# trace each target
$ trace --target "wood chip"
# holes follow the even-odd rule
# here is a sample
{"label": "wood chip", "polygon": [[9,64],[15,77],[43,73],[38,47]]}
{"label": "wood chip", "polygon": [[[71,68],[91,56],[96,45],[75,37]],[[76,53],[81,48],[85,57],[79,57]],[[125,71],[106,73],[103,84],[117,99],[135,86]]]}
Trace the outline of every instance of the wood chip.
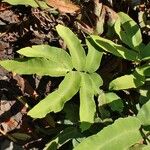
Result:
{"label": "wood chip", "polygon": [[70,1],[67,1],[67,2],[64,0],[46,0],[46,2],[48,5],[57,9],[61,12],[66,13],[74,13],[80,11],[80,7],[79,6],[74,4]]}

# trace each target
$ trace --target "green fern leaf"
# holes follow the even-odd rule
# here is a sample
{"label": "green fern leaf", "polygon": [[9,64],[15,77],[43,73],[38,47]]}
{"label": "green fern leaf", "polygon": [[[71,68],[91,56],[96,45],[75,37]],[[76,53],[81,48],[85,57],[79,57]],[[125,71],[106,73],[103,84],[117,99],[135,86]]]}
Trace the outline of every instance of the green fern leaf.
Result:
{"label": "green fern leaf", "polygon": [[85,71],[85,67],[86,57],[85,52],[79,40],[75,34],[68,28],[64,26],[60,25],[58,25],[57,24],[56,29],[58,33],[64,41],[66,44],[69,50],[72,60],[73,66],[74,66],[76,70],[81,71]]}
{"label": "green fern leaf", "polygon": [[64,106],[65,103],[69,100],[78,92],[80,85],[80,74],[77,72],[69,72],[65,77],[63,81],[60,84],[57,90],[48,95],[45,99],[41,100],[37,105],[28,112],[28,116],[29,115],[34,118],[41,118],[45,117],[48,113],[53,112],[58,112],[62,110]]}
{"label": "green fern leaf", "polygon": [[131,146],[139,141],[142,137],[140,133],[139,129],[141,125],[140,121],[137,118],[133,117],[130,117],[126,118],[121,118],[115,121],[113,124],[106,127],[101,131],[95,135],[89,137],[82,141],[78,146],[73,149],[76,150],[84,150],[88,149],[99,150],[125,150],[129,148]]}

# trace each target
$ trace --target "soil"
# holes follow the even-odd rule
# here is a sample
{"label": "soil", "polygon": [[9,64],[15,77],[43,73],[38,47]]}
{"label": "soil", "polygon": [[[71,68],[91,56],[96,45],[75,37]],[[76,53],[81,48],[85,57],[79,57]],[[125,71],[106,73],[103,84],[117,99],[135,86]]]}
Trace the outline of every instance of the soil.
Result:
{"label": "soil", "polygon": [[[27,139],[26,142],[20,141],[20,144],[24,146],[25,149],[31,149],[32,147],[40,149],[46,144],[47,140],[41,142],[42,136],[37,135],[35,127],[37,123],[33,122],[31,118],[26,115],[28,109],[21,103],[19,99],[24,99],[30,102],[31,106],[35,105],[38,101],[46,96],[50,92],[58,86],[60,80],[55,80],[47,76],[42,77],[36,76],[24,76],[14,75],[4,69],[5,68],[0,67],[0,108],[0,123],[1,129],[7,136],[0,136],[0,144],[1,148],[7,146],[11,143],[6,140],[7,138],[11,140],[10,136],[17,132],[22,133],[28,133],[32,137],[29,142]],[[46,11],[43,11],[37,8],[34,8],[22,6],[11,6],[5,3],[0,2],[0,60],[9,59],[13,59],[18,57],[17,50],[24,47],[33,45],[44,44],[49,44],[55,46],[61,46],[61,42],[58,38],[57,34],[54,28],[58,23],[68,22],[68,18],[64,15],[53,15]],[[38,93],[36,97],[32,95],[35,90]],[[12,146],[15,147],[15,145]]]}

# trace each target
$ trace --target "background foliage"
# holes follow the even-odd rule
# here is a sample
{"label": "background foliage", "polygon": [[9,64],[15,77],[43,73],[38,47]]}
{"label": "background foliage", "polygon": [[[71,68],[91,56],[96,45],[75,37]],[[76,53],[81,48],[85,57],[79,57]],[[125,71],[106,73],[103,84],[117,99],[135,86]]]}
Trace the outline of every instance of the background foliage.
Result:
{"label": "background foliage", "polygon": [[[33,45],[24,47],[17,51],[18,57],[11,60],[1,60],[0,65],[14,74],[42,76],[49,76],[55,80],[59,80],[59,84],[49,92],[44,95],[44,98],[40,98],[38,93],[34,92],[38,95],[33,95],[36,101],[39,97],[39,102],[37,101],[33,104],[21,98],[21,102],[28,107],[26,118],[30,116],[33,124],[37,131],[37,136],[42,133],[42,139],[47,138],[49,141],[44,141],[44,145],[43,149],[74,149],[80,150],[91,149],[100,150],[98,149],[107,150],[140,149],[142,150],[149,149],[150,103],[150,44],[144,37],[144,33],[149,27],[149,23],[146,17],[147,11],[141,13],[140,9],[141,5],[138,1],[120,1],[124,4],[129,4],[131,10],[137,9],[138,13],[137,17],[131,17],[124,9],[117,13],[115,11],[114,1],[100,2],[96,0],[92,2],[88,1],[77,1],[73,3],[72,1],[42,1],[33,1],[3,0],[12,5],[25,5],[25,7],[39,7],[41,10],[48,11],[55,16],[66,13],[70,18],[77,14],[76,18],[78,26],[71,29],[70,25],[65,25],[63,21],[59,24],[54,26],[54,30],[57,38],[63,43],[58,46],[44,43],[37,45]],[[32,139],[29,133],[25,134],[21,134],[8,136],[11,140],[16,141],[17,137],[21,141],[21,137],[25,141]],[[84,9],[84,4],[94,6],[94,10],[87,16],[88,10]],[[48,125],[44,125],[44,122],[37,122],[45,119]],[[94,23],[90,14],[92,14],[96,20]],[[144,0],[145,8],[147,3]]]}

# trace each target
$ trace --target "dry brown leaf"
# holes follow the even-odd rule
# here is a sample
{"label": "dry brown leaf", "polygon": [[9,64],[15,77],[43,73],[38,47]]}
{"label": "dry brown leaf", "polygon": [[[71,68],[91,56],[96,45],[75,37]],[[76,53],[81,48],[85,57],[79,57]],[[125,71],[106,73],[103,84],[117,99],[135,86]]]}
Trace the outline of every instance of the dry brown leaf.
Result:
{"label": "dry brown leaf", "polygon": [[48,5],[57,9],[61,12],[66,13],[74,13],[80,11],[80,7],[79,6],[74,4],[70,1],[67,1],[67,2],[64,0],[46,0],[46,2]]}
{"label": "dry brown leaf", "polygon": [[14,129],[18,126],[18,122],[13,118],[9,118],[8,120],[0,124],[2,125],[4,130],[6,133]]}
{"label": "dry brown leaf", "polygon": [[32,87],[27,80],[26,80],[17,74],[13,72],[13,77],[17,82],[20,87],[22,92],[25,93],[27,93],[34,98],[35,98],[39,95],[37,93]]}
{"label": "dry brown leaf", "polygon": [[22,105],[18,105],[15,100],[8,100],[2,99],[0,102],[0,114],[2,121],[1,119],[0,126],[1,128],[6,134],[11,131],[15,129],[19,129],[22,123],[22,119],[23,115],[22,113],[18,111],[13,114],[14,112],[14,108],[19,109],[15,107],[18,107]]}
{"label": "dry brown leaf", "polygon": [[86,23],[79,21],[77,23],[78,29],[79,29],[88,34],[93,34],[93,28],[86,24]]}
{"label": "dry brown leaf", "polygon": [[11,7],[11,6],[8,5],[10,4],[4,3],[1,2],[0,5],[0,11],[3,11]]}
{"label": "dry brown leaf", "polygon": [[98,3],[100,2],[96,0],[94,1],[95,3],[95,8],[94,12],[97,17],[96,22],[95,33],[101,35],[104,31],[104,25],[105,21],[106,11],[102,3]]}
{"label": "dry brown leaf", "polygon": [[108,15],[109,19],[108,20],[109,24],[112,24],[113,25],[116,21],[118,19],[118,15],[114,10],[109,7],[105,5],[104,6],[104,7]]}

